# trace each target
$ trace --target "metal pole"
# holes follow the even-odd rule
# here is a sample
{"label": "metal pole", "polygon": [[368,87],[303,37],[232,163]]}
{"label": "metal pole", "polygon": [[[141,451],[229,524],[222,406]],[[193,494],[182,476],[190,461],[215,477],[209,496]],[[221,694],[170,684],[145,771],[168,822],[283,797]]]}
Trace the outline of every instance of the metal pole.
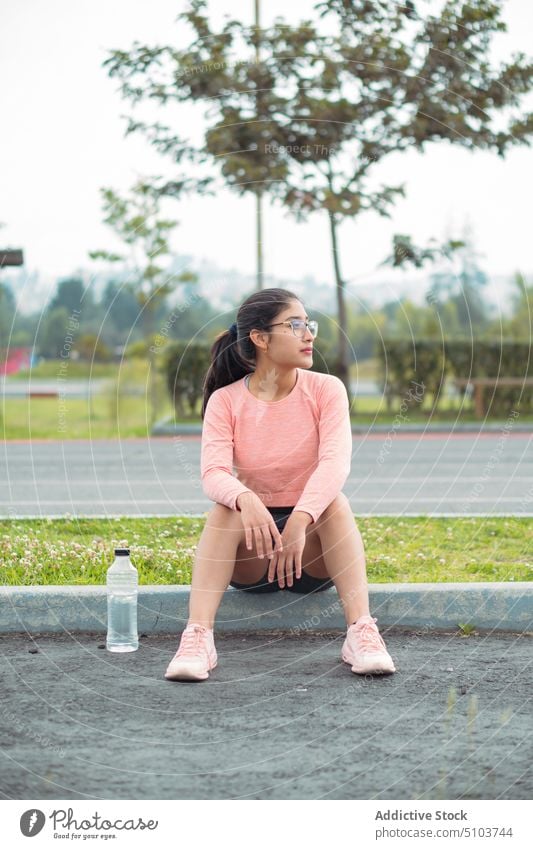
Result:
{"label": "metal pole", "polygon": [[[256,266],[256,286],[258,291],[262,289],[264,272],[263,267],[263,238],[262,234],[263,228],[262,203],[262,189],[258,186],[256,189]],[[260,0],[255,0],[255,33],[256,37],[255,52],[256,64],[259,64],[260,58],[259,39],[260,41]],[[260,117],[259,100],[258,94],[256,100],[258,118]]]}

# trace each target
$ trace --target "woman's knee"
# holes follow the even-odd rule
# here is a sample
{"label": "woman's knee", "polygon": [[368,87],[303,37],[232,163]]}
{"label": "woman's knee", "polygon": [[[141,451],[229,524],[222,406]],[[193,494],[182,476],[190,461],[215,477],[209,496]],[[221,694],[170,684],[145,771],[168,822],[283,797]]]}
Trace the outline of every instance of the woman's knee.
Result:
{"label": "woman's knee", "polygon": [[240,518],[240,512],[232,509],[223,504],[216,502],[208,514],[207,521],[219,525],[229,525],[242,526],[242,522]]}
{"label": "woman's knee", "polygon": [[334,516],[340,516],[349,511],[352,516],[351,507],[348,499],[341,491],[326,508],[320,516],[318,521],[325,519],[328,519]]}
{"label": "woman's knee", "polygon": [[245,537],[244,529],[239,511],[235,511],[220,503],[216,503],[209,512],[202,533],[207,534],[216,534],[221,542],[222,541],[221,534],[228,540],[231,538],[231,542],[239,544]]}

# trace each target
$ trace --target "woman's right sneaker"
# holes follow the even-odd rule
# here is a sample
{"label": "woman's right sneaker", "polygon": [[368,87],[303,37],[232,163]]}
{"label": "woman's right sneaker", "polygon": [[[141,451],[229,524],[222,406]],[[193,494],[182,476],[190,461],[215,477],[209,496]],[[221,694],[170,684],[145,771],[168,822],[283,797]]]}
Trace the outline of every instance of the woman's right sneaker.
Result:
{"label": "woman's right sneaker", "polygon": [[370,615],[364,615],[348,627],[346,637],[342,649],[342,659],[351,666],[352,672],[359,674],[384,674],[397,672],[395,666],[376,625],[377,618]]}
{"label": "woman's right sneaker", "polygon": [[198,623],[189,623],[182,633],[179,647],[175,655],[169,664],[165,673],[165,678],[169,680],[206,680],[209,676],[209,671],[217,666],[217,654],[214,642],[213,630]]}

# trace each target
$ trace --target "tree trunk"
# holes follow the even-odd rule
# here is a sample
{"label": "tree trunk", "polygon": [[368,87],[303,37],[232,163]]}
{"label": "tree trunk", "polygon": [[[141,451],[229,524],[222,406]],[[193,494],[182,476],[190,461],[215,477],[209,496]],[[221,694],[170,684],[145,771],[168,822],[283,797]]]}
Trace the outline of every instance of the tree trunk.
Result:
{"label": "tree trunk", "polygon": [[[150,428],[155,424],[156,414],[158,404],[157,391],[157,376],[156,355],[153,351],[149,350],[149,367],[150,371],[149,380],[150,408],[150,416],[149,418]],[[151,343],[149,347],[150,348],[154,347]]]}
{"label": "tree trunk", "polygon": [[[256,278],[256,287],[259,292],[263,287],[263,245],[262,232],[263,228],[262,213],[262,190],[257,187],[256,194],[256,245],[257,255]],[[256,42],[255,45],[255,59],[257,65],[260,61],[260,0],[254,0],[254,21]],[[256,98],[256,114],[259,120],[262,112],[261,108],[260,94],[258,91]]]}
{"label": "tree trunk", "polygon": [[157,408],[158,404],[156,378],[157,380],[156,354],[152,349],[154,346],[154,324],[151,305],[145,305],[145,337],[148,344],[148,357],[149,369],[148,382],[149,424],[151,429],[155,421]]}
{"label": "tree trunk", "polygon": [[262,231],[263,227],[262,216],[262,194],[261,190],[257,190],[256,195],[256,238],[257,256],[256,287],[259,292],[263,287],[263,252]]}
{"label": "tree trunk", "polygon": [[337,374],[345,386],[350,404],[351,404],[351,399],[348,347],[347,326],[345,299],[345,285],[342,279],[340,268],[339,254],[337,234],[337,223],[334,213],[328,212],[329,216],[331,239],[336,288],[339,329],[338,327],[338,351]]}

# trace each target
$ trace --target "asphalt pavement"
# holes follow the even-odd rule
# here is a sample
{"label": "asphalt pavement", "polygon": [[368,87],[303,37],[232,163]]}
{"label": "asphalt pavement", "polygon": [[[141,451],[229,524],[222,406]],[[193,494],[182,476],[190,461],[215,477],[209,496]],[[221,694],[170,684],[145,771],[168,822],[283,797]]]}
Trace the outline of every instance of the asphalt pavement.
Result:
{"label": "asphalt pavement", "polygon": [[[177,435],[147,439],[7,442],[0,453],[0,517],[35,516],[202,515],[213,506],[203,494],[200,477],[200,435]],[[343,489],[356,515],[533,515],[533,433],[517,433],[510,427],[498,433],[404,433],[395,429],[391,433],[354,434],[351,473]]]}
{"label": "asphalt pavement", "polygon": [[531,735],[531,635],[462,636],[390,629],[382,632],[398,672],[387,676],[357,676],[339,657],[344,631],[292,634],[279,632],[216,634],[219,664],[205,682],[173,682],[163,679],[164,671],[177,646],[179,635],[152,635],[142,638],[138,652],[120,655],[106,652],[101,634],[1,635],[2,703],[0,710],[1,799],[530,799],[533,791],[533,749]]}

